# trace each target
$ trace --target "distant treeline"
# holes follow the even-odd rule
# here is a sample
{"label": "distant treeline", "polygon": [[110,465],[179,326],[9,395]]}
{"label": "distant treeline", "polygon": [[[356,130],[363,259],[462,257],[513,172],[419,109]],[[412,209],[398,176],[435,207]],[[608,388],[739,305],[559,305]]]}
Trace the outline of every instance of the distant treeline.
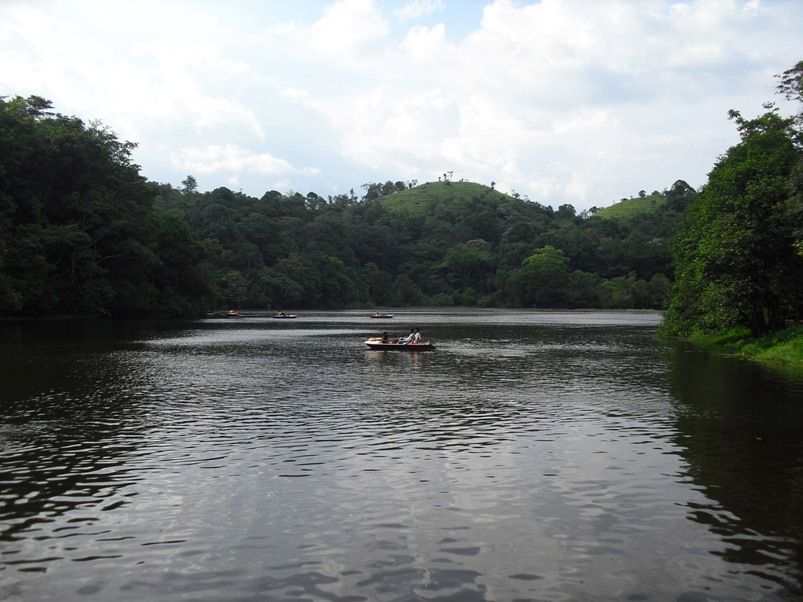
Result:
{"label": "distant treeline", "polygon": [[402,183],[366,184],[367,195],[359,199],[352,193],[325,199],[314,193],[285,195],[272,191],[257,199],[222,188],[204,194],[160,185],[159,209],[186,223],[207,250],[219,305],[256,308],[335,308],[369,306],[453,306],[568,308],[662,308],[666,300],[672,272],[671,245],[673,228],[695,193],[686,183],[678,183],[666,194],[669,200],[653,212],[624,221],[578,216],[569,204],[556,210],[509,196],[479,184],[447,181],[411,186]]}
{"label": "distant treeline", "polygon": [[192,175],[179,188],[147,181],[131,161],[132,143],[120,141],[107,127],[54,113],[50,101],[37,97],[0,99],[0,312],[5,316],[88,315],[137,316],[191,316],[222,308],[324,308],[426,306],[467,306],[549,308],[664,308],[671,285],[673,231],[696,192],[681,180],[664,192],[633,200],[650,209],[625,217],[605,217],[606,209],[579,216],[570,204],[554,209],[469,182],[452,182],[449,174],[433,183],[393,182],[365,184],[363,197],[353,192],[326,198],[313,194],[268,192],[259,199],[223,188],[201,194]]}
{"label": "distant treeline", "polygon": [[[453,182],[450,171],[432,183],[392,182],[364,184],[362,197],[352,192],[331,197],[269,191],[259,199],[221,188],[201,194],[194,177],[188,176],[179,188],[147,181],[131,161],[132,142],[121,142],[106,126],[55,113],[49,100],[33,97],[0,98],[0,316],[11,317],[66,315],[157,316],[195,316],[223,308],[281,309],[424,306],[655,309],[668,307],[662,330],[679,335],[747,329],[754,335],[776,331],[803,318],[803,111],[786,118],[769,102],[765,114],[751,120],[731,111],[742,140],[720,157],[699,193],[680,179],[663,192],[641,193],[612,206],[578,215],[571,204],[554,209],[473,182]],[[800,106],[803,95],[803,61],[779,76],[778,92]]]}

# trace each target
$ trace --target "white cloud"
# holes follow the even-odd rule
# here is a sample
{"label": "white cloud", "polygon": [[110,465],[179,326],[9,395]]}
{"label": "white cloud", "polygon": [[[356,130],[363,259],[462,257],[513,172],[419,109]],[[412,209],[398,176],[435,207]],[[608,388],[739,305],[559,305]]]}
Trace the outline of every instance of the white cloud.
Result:
{"label": "white cloud", "polygon": [[271,175],[303,174],[312,175],[319,173],[317,169],[309,167],[297,168],[285,160],[277,158],[269,153],[255,153],[235,145],[209,145],[201,148],[186,148],[175,154],[171,155],[171,161],[176,167],[189,172],[206,174],[219,172],[239,174],[245,173]]}
{"label": "white cloud", "polygon": [[[0,94],[37,94],[53,100],[56,111],[102,121],[123,137],[139,144],[134,156],[148,179],[178,183],[189,173],[209,174],[209,189],[228,182],[260,197],[269,176],[274,187],[338,194],[372,180],[431,180],[451,169],[455,177],[490,183],[549,205],[601,206],[644,189],[663,189],[679,178],[699,186],[719,155],[739,138],[725,115],[731,107],[750,115],[760,112],[762,102],[775,99],[773,76],[801,60],[799,39],[803,38],[803,4],[793,0],[707,0],[623,2],[616,0],[488,0],[483,7],[435,0],[348,0],[290,3],[142,1],[134,5],[116,4],[113,10],[101,0],[65,0],[35,3],[8,0],[0,5]],[[459,42],[449,35],[458,28]]]}
{"label": "white cloud", "polygon": [[410,67],[426,68],[427,63],[435,63],[451,56],[455,50],[446,43],[445,28],[443,24],[438,24],[433,27],[415,26],[408,33],[400,49],[404,57],[411,62]]}
{"label": "white cloud", "polygon": [[296,89],[287,89],[279,92],[280,96],[297,103],[306,108],[313,109],[317,111],[322,111],[322,107],[321,103],[314,101],[311,95],[308,91]]}
{"label": "white cloud", "polygon": [[442,11],[444,8],[443,0],[411,0],[401,7],[394,10],[393,14],[397,19],[405,20],[414,19]]}
{"label": "white cloud", "polygon": [[379,43],[387,36],[389,29],[385,19],[372,0],[340,0],[326,9],[323,17],[312,25],[310,29],[311,42],[319,51],[338,54],[343,52],[353,58],[359,57],[360,53],[380,49]]}
{"label": "white cloud", "polygon": [[584,133],[595,130],[614,130],[618,127],[620,123],[619,119],[612,117],[608,111],[601,109],[586,109],[561,116],[553,122],[553,128],[554,132],[561,134],[569,132],[579,132]]}

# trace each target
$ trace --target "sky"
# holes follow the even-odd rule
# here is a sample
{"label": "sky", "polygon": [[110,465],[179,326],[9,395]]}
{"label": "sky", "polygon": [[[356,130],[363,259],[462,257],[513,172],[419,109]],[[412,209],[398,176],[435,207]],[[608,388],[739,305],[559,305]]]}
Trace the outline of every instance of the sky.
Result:
{"label": "sky", "polygon": [[362,197],[365,183],[436,181],[444,176],[488,185],[555,208],[567,203],[581,211],[654,190],[663,191],[680,178],[696,188],[704,184],[718,157],[739,140],[729,109],[751,118],[764,112],[763,103],[775,102],[785,116],[798,110],[776,94],[777,75],[803,59],[803,0],[136,0],[0,0],[0,96],[41,96],[51,101],[56,112],[104,124],[122,139],[138,144],[132,155],[146,179],[178,187],[191,174],[202,192],[224,186],[258,198],[268,191],[314,193],[326,198],[351,192]]}

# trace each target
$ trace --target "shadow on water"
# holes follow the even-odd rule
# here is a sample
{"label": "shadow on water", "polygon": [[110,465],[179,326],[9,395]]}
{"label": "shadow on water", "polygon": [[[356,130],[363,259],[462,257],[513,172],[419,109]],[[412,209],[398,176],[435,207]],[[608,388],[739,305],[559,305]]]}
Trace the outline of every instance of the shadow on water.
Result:
{"label": "shadow on water", "polygon": [[[147,433],[147,422],[128,393],[137,387],[143,375],[140,370],[132,371],[129,357],[120,351],[120,341],[141,330],[141,325],[106,321],[51,320],[31,322],[10,322],[3,325],[5,331],[0,350],[3,384],[0,400],[0,479],[7,494],[0,497],[0,543],[35,537],[42,527],[55,529],[66,537],[72,532],[91,526],[96,519],[72,515],[82,509],[105,512],[124,507],[134,494],[129,489],[144,477],[141,473],[128,467],[126,458],[136,453]],[[20,564],[21,570],[44,571],[41,562],[11,557],[6,561]]]}
{"label": "shadow on water", "polygon": [[671,390],[677,401],[677,442],[689,464],[688,477],[704,492],[710,503],[689,506],[689,518],[706,526],[728,545],[721,555],[730,562],[753,567],[753,571],[803,597],[803,379],[792,380],[773,369],[723,354],[678,343],[672,355]]}

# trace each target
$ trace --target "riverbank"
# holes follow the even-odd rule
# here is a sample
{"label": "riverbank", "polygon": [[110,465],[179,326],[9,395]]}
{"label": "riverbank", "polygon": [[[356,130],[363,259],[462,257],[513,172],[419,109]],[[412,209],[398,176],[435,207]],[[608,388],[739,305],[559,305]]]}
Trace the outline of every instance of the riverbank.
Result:
{"label": "riverbank", "polygon": [[746,358],[769,364],[803,368],[803,325],[798,325],[758,338],[753,338],[747,329],[737,329],[715,334],[705,334],[695,333],[690,338],[693,342],[698,343],[718,346],[734,352]]}

